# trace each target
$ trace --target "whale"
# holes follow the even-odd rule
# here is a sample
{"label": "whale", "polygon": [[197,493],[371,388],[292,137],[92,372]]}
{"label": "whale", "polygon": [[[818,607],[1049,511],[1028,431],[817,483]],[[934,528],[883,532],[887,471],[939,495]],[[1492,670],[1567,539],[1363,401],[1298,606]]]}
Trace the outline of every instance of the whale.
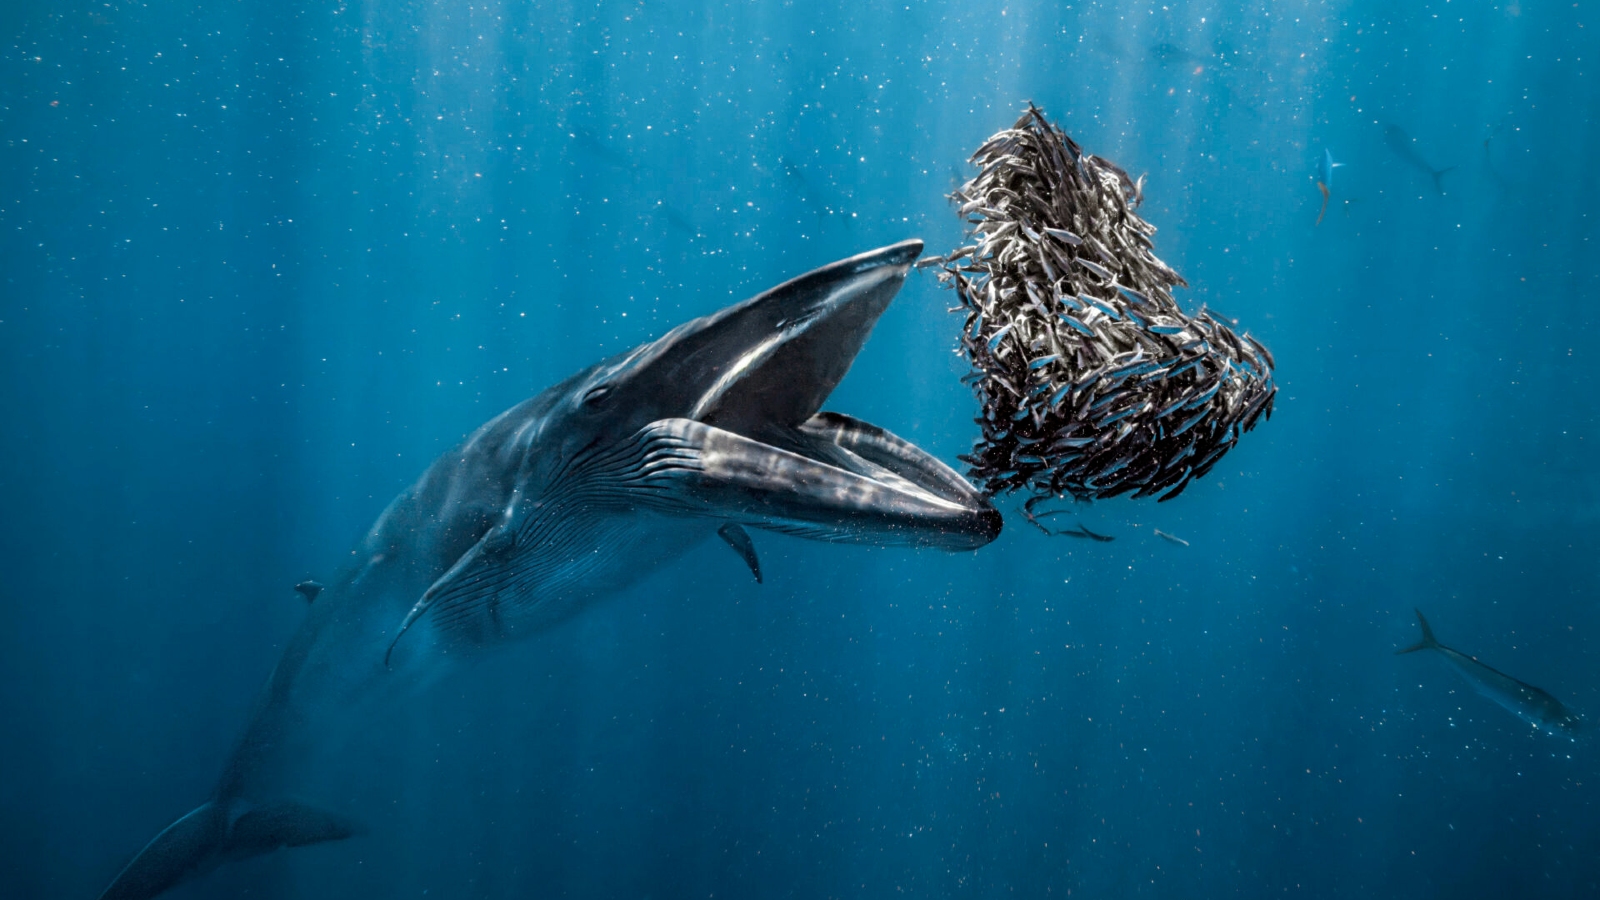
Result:
{"label": "whale", "polygon": [[1002,517],[984,494],[930,453],[874,424],[820,408],[851,366],[923,248],[909,240],[825,265],[737,304],[678,326],[658,339],[584,369],[491,419],[438,459],[382,512],[336,577],[295,587],[310,605],[260,693],[212,794],[149,841],[102,892],[101,900],[146,900],[229,862],[278,850],[346,839],[362,830],[351,817],[304,800],[302,776],[342,724],[413,697],[462,664],[545,631],[717,535],[762,579],[751,529],[831,542],[969,551],[997,538]]}

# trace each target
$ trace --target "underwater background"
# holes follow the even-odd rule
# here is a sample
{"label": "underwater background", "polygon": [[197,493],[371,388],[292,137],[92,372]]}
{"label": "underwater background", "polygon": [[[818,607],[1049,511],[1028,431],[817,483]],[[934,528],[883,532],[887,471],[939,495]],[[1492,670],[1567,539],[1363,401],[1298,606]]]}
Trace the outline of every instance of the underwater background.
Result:
{"label": "underwater background", "polygon": [[[207,795],[263,681],[306,610],[294,583],[330,577],[386,503],[472,428],[572,371],[827,261],[914,236],[938,254],[963,242],[947,200],[972,150],[1033,100],[1088,149],[1142,175],[1158,253],[1194,285],[1179,300],[1227,313],[1274,350],[1281,390],[1273,418],[1175,502],[1108,500],[1075,511],[1107,544],[1043,535],[1014,511],[1000,540],[972,555],[823,545],[757,531],[766,584],[714,543],[540,637],[510,646],[379,721],[366,777],[340,787],[364,836],[238,863],[174,890],[171,897],[1592,896],[1600,891],[1600,745],[1537,734],[1425,655],[1398,656],[1425,611],[1442,641],[1600,717],[1600,399],[1596,16],[1592,3],[1014,3],[28,2],[0,6],[0,722],[0,895],[93,898],[147,839]],[[888,427],[953,464],[977,434],[950,292],[916,271],[828,406]],[[1324,150],[1337,161],[1324,220],[1316,180]]]}

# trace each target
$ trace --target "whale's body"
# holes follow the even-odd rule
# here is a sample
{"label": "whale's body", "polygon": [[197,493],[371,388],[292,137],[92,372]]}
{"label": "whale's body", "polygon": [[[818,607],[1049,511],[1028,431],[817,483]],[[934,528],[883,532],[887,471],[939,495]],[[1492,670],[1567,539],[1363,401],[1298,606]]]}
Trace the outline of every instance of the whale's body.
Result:
{"label": "whale's body", "polygon": [[106,889],[101,900],[145,900],[219,863],[276,849],[348,837],[355,827],[342,817],[292,800],[296,771],[339,723],[417,691],[458,660],[543,629],[719,534],[760,574],[746,526],[823,540],[971,549],[990,542],[1000,530],[999,513],[958,474],[910,443],[849,416],[818,412],[900,286],[922,243],[909,241],[823,267],[576,374],[491,420],[436,462],[388,507],[354,551],[347,570],[323,589],[305,588],[310,610],[273,672],[211,798],[158,835]]}

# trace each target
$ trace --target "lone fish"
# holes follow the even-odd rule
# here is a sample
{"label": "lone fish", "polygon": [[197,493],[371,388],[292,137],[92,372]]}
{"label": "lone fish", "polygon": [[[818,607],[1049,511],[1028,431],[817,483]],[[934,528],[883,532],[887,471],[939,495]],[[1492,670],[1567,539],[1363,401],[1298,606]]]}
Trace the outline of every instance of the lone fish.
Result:
{"label": "lone fish", "polygon": [[1176,544],[1186,547],[1190,546],[1188,541],[1158,529],[1154,529],[1154,534],[1159,537]]}
{"label": "lone fish", "polygon": [[1318,166],[1317,186],[1322,196],[1322,204],[1316,222],[1318,226],[1324,218],[1331,193],[1331,188],[1333,169],[1344,165],[1333,160],[1330,150],[1325,149]]}
{"label": "lone fish", "polygon": [[1081,524],[1079,524],[1076,529],[1066,529],[1056,532],[1056,534],[1078,538],[1086,538],[1094,541],[1104,543],[1116,540],[1114,536],[1099,534],[1090,530]]}
{"label": "lone fish", "polygon": [[1577,733],[1583,722],[1582,717],[1566,708],[1561,702],[1543,690],[1504,674],[1477,660],[1439,643],[1420,610],[1415,610],[1423,637],[1418,643],[1395,652],[1399,655],[1424,650],[1434,650],[1440,653],[1473,688],[1539,730],[1572,738]]}

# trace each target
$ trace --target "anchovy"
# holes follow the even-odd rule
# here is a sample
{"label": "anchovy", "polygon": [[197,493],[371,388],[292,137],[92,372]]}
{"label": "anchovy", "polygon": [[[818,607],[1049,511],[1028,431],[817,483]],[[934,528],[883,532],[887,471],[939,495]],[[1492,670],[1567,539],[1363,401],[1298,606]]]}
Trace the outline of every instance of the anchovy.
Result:
{"label": "anchovy", "polygon": [[1101,427],[1105,427],[1123,420],[1135,414],[1141,410],[1135,407],[1116,412],[1099,420],[1095,423]]}
{"label": "anchovy", "polygon": [[1114,285],[1118,292],[1129,299],[1141,305],[1150,305],[1150,299],[1144,293],[1125,286],[1119,283]]}
{"label": "anchovy", "polygon": [[1185,443],[1183,449],[1177,453],[1163,465],[1163,470],[1169,470],[1181,463],[1192,455],[1194,448],[1194,442],[1192,436],[1189,441]]}
{"label": "anchovy", "polygon": [[1081,298],[1103,313],[1109,318],[1113,320],[1121,320],[1121,316],[1113,306],[1106,302],[1085,294]]}
{"label": "anchovy", "polygon": [[1244,337],[1257,352],[1266,361],[1269,368],[1276,368],[1275,359],[1269,350],[1259,341],[1247,332]]}
{"label": "anchovy", "polygon": [[1099,399],[1091,403],[1089,407],[1089,411],[1095,411],[1110,405],[1123,397],[1122,393],[1108,393]]}
{"label": "anchovy", "polygon": [[999,329],[988,341],[988,348],[990,352],[994,352],[1006,335],[1010,333],[1017,323],[1013,322],[1007,324]]}
{"label": "anchovy", "polygon": [[1205,361],[1205,357],[1194,357],[1196,358],[1166,370],[1166,378],[1178,378],[1186,373],[1193,372],[1197,368]]}
{"label": "anchovy", "polygon": [[1109,250],[1098,240],[1092,235],[1087,235],[1084,237],[1085,243],[1096,256],[1108,263],[1112,263],[1115,258]]}
{"label": "anchovy", "polygon": [[1190,546],[1189,542],[1181,538],[1158,529],[1154,529],[1154,534],[1170,542],[1186,547]]}
{"label": "anchovy", "polygon": [[1053,392],[1048,405],[1052,409],[1058,407],[1067,394],[1073,390],[1074,386],[1071,382],[1067,382],[1059,387]]}
{"label": "anchovy", "polygon": [[1194,464],[1193,469],[1197,476],[1205,474],[1221,457],[1224,452],[1230,447],[1225,443],[1212,448],[1199,461]]}
{"label": "anchovy", "polygon": [[1096,336],[1096,332],[1087,325],[1075,318],[1064,313],[1060,313],[1057,317],[1063,320],[1074,329],[1082,334],[1092,337]]}
{"label": "anchovy", "polygon": [[1108,377],[1118,377],[1125,378],[1148,374],[1162,368],[1164,364],[1154,361],[1144,361],[1131,363],[1108,373]]}
{"label": "anchovy", "polygon": [[1200,406],[1204,404],[1208,401],[1219,391],[1223,384],[1223,380],[1220,379],[1208,389],[1188,402],[1184,408],[1192,408]]}
{"label": "anchovy", "polygon": [[1179,425],[1177,429],[1172,432],[1173,436],[1181,435],[1211,414],[1211,409],[1201,409],[1200,411]]}
{"label": "anchovy", "polygon": [[1079,538],[1085,538],[1104,543],[1114,541],[1116,537],[1112,536],[1098,534],[1080,524],[1073,530],[1063,530],[1056,533],[1059,534]]}
{"label": "anchovy", "polygon": [[1110,271],[1098,264],[1083,257],[1078,257],[1076,261],[1081,266],[1102,279],[1108,280],[1112,278]]}
{"label": "anchovy", "polygon": [[1165,419],[1177,411],[1188,402],[1187,396],[1180,396],[1178,399],[1158,412],[1156,418],[1159,419]]}

